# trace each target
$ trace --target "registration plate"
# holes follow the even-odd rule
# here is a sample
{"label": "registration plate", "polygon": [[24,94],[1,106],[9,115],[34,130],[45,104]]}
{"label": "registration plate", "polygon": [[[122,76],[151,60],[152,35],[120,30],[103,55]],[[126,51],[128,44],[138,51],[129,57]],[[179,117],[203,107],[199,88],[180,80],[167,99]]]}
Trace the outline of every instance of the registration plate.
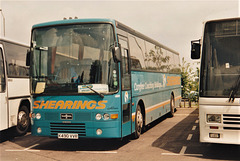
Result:
{"label": "registration plate", "polygon": [[58,139],[78,139],[78,134],[72,134],[62,133],[58,133]]}

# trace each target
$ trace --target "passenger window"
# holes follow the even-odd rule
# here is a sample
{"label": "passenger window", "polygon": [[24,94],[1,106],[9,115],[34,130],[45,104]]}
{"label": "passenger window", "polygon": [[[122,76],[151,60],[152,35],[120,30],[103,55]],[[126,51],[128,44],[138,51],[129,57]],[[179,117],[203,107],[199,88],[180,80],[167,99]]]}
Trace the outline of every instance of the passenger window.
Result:
{"label": "passenger window", "polygon": [[6,85],[5,72],[4,64],[3,55],[2,49],[0,47],[0,92],[4,92],[5,90]]}
{"label": "passenger window", "polygon": [[29,67],[26,66],[26,58],[27,50],[28,48],[24,46],[17,45],[12,43],[5,43],[5,52],[7,64],[6,67],[7,65],[8,76],[13,77],[28,77],[29,75]]}
{"label": "passenger window", "polygon": [[130,74],[129,63],[128,50],[124,48],[120,49],[122,50],[122,88],[123,90],[130,89]]}
{"label": "passenger window", "polygon": [[137,70],[141,69],[145,69],[146,68],[145,65],[145,46],[144,41],[138,38],[133,36],[129,36],[130,51],[131,57],[131,68],[133,69],[137,69]]}

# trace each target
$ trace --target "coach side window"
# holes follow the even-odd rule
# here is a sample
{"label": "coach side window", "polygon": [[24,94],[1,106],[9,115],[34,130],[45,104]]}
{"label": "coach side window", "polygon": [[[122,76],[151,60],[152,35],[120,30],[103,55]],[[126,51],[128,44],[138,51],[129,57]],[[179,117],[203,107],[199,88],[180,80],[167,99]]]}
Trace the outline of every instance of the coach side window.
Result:
{"label": "coach side window", "polygon": [[171,63],[170,62],[172,59],[172,55],[171,55],[172,53],[165,49],[161,48],[162,53],[161,56],[161,65],[160,70],[163,72],[169,72],[171,67]]}
{"label": "coach side window", "polygon": [[140,70],[138,69],[146,69],[145,63],[144,61],[145,57],[144,59],[145,53],[145,45],[143,40],[139,38],[131,36],[129,36],[130,51],[131,57],[130,56],[131,60],[131,67],[134,71],[134,69]]}
{"label": "coach side window", "polygon": [[21,46],[9,43],[5,43],[5,47],[7,62],[7,66],[8,76],[13,77],[27,77],[29,74],[29,67],[26,67],[26,57],[27,49],[29,48]]}
{"label": "coach side window", "polygon": [[4,92],[5,90],[6,84],[5,73],[4,66],[3,53],[1,47],[0,50],[0,92]]}
{"label": "coach side window", "polygon": [[158,58],[159,55],[157,53],[158,50],[156,49],[158,49],[156,45],[153,44],[146,41],[146,49],[147,51],[145,55],[145,62],[148,70],[156,70],[161,67],[160,66],[159,64],[161,64],[161,59]]}
{"label": "coach side window", "polygon": [[122,75],[123,73],[122,78],[122,88],[123,90],[130,89],[130,74],[129,61],[128,50],[124,48],[121,49],[122,51],[121,50],[122,54]]}

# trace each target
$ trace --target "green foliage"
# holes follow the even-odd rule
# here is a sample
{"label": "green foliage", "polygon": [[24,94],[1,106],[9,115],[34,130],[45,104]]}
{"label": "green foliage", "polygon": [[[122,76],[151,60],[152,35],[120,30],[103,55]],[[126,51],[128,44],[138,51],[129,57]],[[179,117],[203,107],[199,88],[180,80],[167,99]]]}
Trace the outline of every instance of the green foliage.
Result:
{"label": "green foliage", "polygon": [[187,63],[183,56],[182,61],[181,71],[182,79],[181,77],[182,87],[182,98],[187,98],[191,100],[192,101],[197,101],[198,99],[199,81],[199,69],[197,66],[196,71],[195,73],[190,63]]}

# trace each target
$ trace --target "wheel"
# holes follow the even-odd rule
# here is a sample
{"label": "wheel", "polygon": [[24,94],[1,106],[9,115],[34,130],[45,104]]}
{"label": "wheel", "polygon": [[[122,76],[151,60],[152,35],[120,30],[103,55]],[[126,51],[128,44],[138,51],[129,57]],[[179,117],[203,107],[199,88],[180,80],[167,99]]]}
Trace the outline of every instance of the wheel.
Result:
{"label": "wheel", "polygon": [[17,122],[16,131],[18,135],[25,135],[27,132],[30,125],[29,111],[27,107],[24,105],[20,107],[17,117]]}
{"label": "wheel", "polygon": [[171,95],[170,106],[170,108],[169,117],[173,117],[174,116],[175,108],[175,103],[173,95]]}
{"label": "wheel", "polygon": [[135,131],[134,135],[135,133],[134,138],[136,139],[140,137],[142,131],[143,125],[143,115],[142,115],[140,106],[138,105],[136,110],[135,119]]}

